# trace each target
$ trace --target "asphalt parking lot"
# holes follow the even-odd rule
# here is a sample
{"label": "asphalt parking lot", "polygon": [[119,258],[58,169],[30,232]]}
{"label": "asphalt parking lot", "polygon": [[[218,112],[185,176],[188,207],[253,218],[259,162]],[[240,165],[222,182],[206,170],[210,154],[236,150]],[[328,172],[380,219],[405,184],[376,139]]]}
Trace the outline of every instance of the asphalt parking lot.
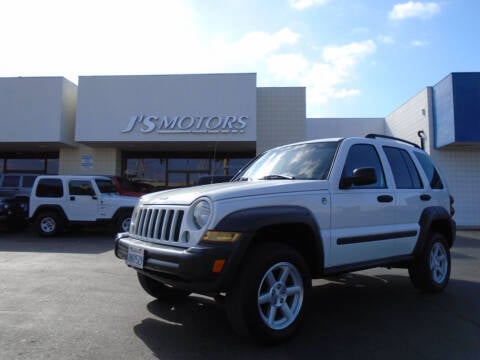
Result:
{"label": "asphalt parking lot", "polygon": [[135,273],[113,256],[113,237],[107,233],[97,232],[71,233],[55,239],[43,239],[28,231],[24,233],[8,233],[0,229],[0,359],[289,359],[480,359],[480,232],[459,232],[452,254],[452,278],[445,292],[439,295],[420,294],[411,286],[406,270],[377,269],[350,274],[330,280],[315,281],[311,308],[306,322],[297,337],[287,343],[274,347],[259,347],[231,332],[222,306],[209,298],[193,295],[183,304],[162,304],[143,292],[137,282]]}

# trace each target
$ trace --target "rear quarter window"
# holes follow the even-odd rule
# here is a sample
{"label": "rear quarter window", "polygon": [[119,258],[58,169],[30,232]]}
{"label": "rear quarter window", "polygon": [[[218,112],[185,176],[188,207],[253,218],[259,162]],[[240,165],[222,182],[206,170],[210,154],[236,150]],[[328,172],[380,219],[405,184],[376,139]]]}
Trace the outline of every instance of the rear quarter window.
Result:
{"label": "rear quarter window", "polygon": [[443,189],[444,187],[439,174],[437,170],[430,159],[426,154],[418,152],[414,152],[416,157],[420,163],[429,181],[430,187],[433,189]]}

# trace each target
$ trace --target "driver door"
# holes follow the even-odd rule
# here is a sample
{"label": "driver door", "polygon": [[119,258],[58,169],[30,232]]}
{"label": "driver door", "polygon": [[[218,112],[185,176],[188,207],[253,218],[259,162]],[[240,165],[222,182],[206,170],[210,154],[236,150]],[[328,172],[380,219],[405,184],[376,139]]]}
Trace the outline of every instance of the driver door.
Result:
{"label": "driver door", "polygon": [[70,221],[94,221],[97,219],[98,205],[98,197],[92,185],[91,180],[79,179],[73,179],[69,181],[68,188],[69,193],[67,198],[67,202],[66,206],[67,210],[67,215]]}

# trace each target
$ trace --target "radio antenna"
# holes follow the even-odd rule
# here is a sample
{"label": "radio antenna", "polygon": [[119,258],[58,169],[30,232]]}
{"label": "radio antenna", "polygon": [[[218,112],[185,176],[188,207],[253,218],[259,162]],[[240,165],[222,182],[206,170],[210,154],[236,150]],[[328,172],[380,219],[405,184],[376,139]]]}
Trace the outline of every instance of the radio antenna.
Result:
{"label": "radio antenna", "polygon": [[214,147],[213,158],[213,163],[211,167],[210,180],[210,184],[214,183],[213,182],[214,173],[214,169],[216,162],[216,154],[218,141],[215,141]]}

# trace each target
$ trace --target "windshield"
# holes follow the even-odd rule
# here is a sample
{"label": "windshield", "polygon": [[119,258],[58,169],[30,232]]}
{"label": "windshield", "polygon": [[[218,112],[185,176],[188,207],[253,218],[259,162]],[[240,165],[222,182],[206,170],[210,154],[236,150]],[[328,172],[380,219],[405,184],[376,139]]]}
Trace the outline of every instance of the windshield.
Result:
{"label": "windshield", "polygon": [[282,147],[268,151],[253,162],[235,177],[234,181],[263,180],[274,180],[278,179],[297,180],[323,180],[327,179],[339,142],[327,142],[307,143]]}
{"label": "windshield", "polygon": [[102,179],[95,179],[95,181],[101,193],[117,193],[117,190],[112,180]]}

